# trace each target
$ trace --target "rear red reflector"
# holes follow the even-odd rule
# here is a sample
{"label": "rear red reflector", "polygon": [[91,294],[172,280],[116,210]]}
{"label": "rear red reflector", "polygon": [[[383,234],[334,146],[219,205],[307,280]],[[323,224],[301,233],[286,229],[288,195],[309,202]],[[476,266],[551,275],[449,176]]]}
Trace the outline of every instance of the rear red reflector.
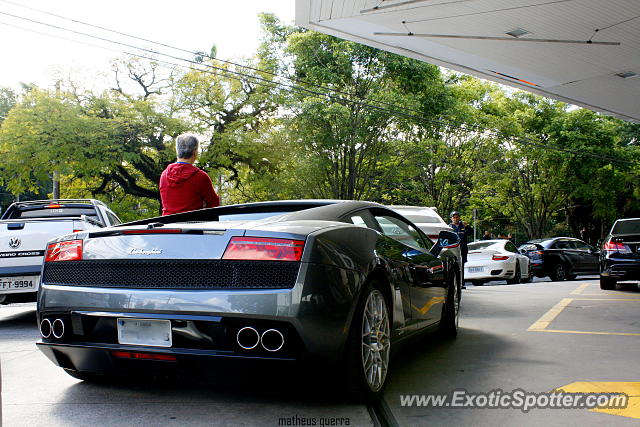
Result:
{"label": "rear red reflector", "polygon": [[498,261],[501,260],[506,260],[510,257],[509,256],[495,255],[493,255],[492,258],[492,260]]}
{"label": "rear red reflector", "polygon": [[112,354],[114,357],[130,359],[145,360],[173,361],[176,361],[176,357],[171,355],[162,354],[144,353],[131,352],[117,351],[112,351]]}
{"label": "rear red reflector", "polygon": [[298,240],[269,238],[253,237],[233,237],[229,243],[222,258],[229,260],[265,260],[288,261],[300,261],[304,245],[304,241]]}
{"label": "rear red reflector", "polygon": [[50,244],[48,245],[45,258],[45,262],[60,261],[65,261],[82,260],[83,248],[83,240],[74,240],[72,241],[66,241]]}
{"label": "rear red reflector", "polygon": [[181,234],[183,230],[181,229],[165,229],[159,228],[161,229],[152,229],[130,230],[126,230],[121,233],[126,235],[149,234]]}

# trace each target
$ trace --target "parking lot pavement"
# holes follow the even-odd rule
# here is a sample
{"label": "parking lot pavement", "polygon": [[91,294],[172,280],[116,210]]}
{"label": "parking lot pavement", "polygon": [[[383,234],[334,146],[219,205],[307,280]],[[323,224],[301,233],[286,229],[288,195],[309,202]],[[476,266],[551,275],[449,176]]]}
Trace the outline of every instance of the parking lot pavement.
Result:
{"label": "parking lot pavement", "polygon": [[[455,342],[424,340],[411,352],[404,352],[394,360],[390,383],[385,393],[385,400],[399,425],[470,425],[479,426],[510,425],[526,426],[549,425],[636,425],[640,416],[640,372],[637,361],[640,356],[640,291],[635,283],[616,291],[601,291],[596,280],[578,280],[568,282],[540,281],[528,284],[470,287],[463,292],[461,329]],[[534,393],[547,393],[562,387],[572,392],[587,392],[597,390],[616,392],[624,389],[637,396],[631,398],[627,410],[617,411],[578,409],[532,409],[526,412],[520,409],[491,409],[487,407],[453,407],[474,393],[510,393],[515,390]],[[418,406],[417,396],[437,396],[441,394],[450,396],[440,405]],[[463,398],[453,406],[451,399],[455,391],[462,392]],[[557,304],[566,299],[572,299],[561,308]]]}
{"label": "parking lot pavement", "polygon": [[74,379],[52,364],[34,345],[39,336],[36,327],[34,304],[22,304],[13,306],[0,306],[0,354],[2,377],[3,426],[123,426],[140,425],[144,426],[169,425],[181,426],[246,425],[332,425],[371,426],[373,422],[366,406],[346,404],[336,399],[335,390],[323,388],[308,379],[311,373],[296,374],[285,372],[267,379],[238,372],[223,376],[219,384],[204,384],[164,381],[120,382],[109,384],[91,384]]}
{"label": "parking lot pavement", "polygon": [[[640,292],[635,283],[617,291],[600,291],[597,280],[580,280],[569,282],[552,282],[545,280],[519,285],[490,284],[482,287],[470,287],[463,292],[461,327],[457,340],[443,341],[432,334],[408,345],[393,358],[390,381],[385,393],[386,422],[390,425],[411,426],[433,425],[516,426],[561,425],[637,425],[638,412],[633,412],[634,405],[640,409],[640,370],[636,367],[640,354],[639,318]],[[231,371],[217,384],[206,385],[176,382],[138,382],[103,384],[85,383],[69,377],[36,349],[34,343],[38,338],[33,304],[0,306],[0,354],[2,369],[3,426],[177,425],[310,425],[341,425],[374,425],[368,407],[341,402],[332,387],[320,387],[309,372],[284,372],[269,379]],[[574,392],[587,392],[595,390],[624,391],[635,395],[626,410],[588,409],[500,409],[435,406],[420,406],[412,397],[446,394],[463,391],[474,393],[521,390],[528,393],[547,393],[559,388]]]}

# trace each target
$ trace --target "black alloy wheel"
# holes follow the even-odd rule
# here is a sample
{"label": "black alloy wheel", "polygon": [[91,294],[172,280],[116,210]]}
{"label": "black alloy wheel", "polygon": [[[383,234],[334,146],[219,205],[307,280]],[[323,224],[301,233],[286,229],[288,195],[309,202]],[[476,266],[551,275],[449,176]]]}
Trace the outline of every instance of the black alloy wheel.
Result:
{"label": "black alloy wheel", "polygon": [[521,283],[521,273],[519,263],[516,259],[516,266],[514,275],[512,279],[507,279],[507,284],[517,284]]}
{"label": "black alloy wheel", "polygon": [[368,284],[358,305],[351,328],[346,356],[347,360],[346,367],[347,390],[349,397],[356,401],[372,402],[381,398],[386,382],[389,365],[391,344],[390,333],[391,323],[389,303],[381,291],[382,285],[377,282],[373,281]]}
{"label": "black alloy wheel", "polygon": [[552,281],[563,281],[567,279],[567,269],[565,265],[560,263],[557,263],[553,268],[551,272],[549,277],[550,277]]}

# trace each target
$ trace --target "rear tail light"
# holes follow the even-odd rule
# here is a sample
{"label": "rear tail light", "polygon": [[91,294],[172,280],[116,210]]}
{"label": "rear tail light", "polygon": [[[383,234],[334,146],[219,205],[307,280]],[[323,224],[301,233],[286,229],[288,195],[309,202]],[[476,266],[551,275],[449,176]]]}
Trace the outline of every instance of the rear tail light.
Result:
{"label": "rear tail light", "polygon": [[509,256],[499,255],[493,255],[492,258],[492,260],[497,261],[506,260],[510,257]]}
{"label": "rear tail light", "polygon": [[603,250],[607,252],[632,253],[630,252],[632,252],[629,246],[628,246],[621,242],[613,241],[608,241],[610,242],[606,242],[603,246]]}
{"label": "rear tail light", "polygon": [[83,251],[83,240],[73,240],[71,241],[66,241],[50,244],[48,245],[45,258],[45,262],[60,261],[66,261],[81,260]]}
{"label": "rear tail light", "polygon": [[43,207],[48,208],[60,208],[63,206],[59,204],[50,204]]}
{"label": "rear tail light", "polygon": [[304,245],[304,241],[299,240],[268,238],[254,237],[234,237],[230,240],[222,259],[233,260],[265,260],[288,261],[300,261]]}

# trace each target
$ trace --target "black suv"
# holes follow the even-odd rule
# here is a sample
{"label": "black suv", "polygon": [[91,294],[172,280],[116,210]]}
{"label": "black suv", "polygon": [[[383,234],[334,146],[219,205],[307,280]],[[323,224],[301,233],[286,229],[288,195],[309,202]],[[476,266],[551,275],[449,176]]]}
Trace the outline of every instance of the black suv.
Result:
{"label": "black suv", "polygon": [[519,247],[519,251],[530,258],[531,270],[536,277],[550,277],[552,281],[573,280],[577,275],[594,274],[599,274],[599,251],[585,242],[574,238],[564,237],[555,237],[557,238],[537,239],[529,241]]}
{"label": "black suv", "polygon": [[604,241],[602,248],[600,259],[600,285],[601,289],[608,290],[615,289],[617,281],[622,280],[636,280],[640,279],[640,218],[631,218],[627,219],[618,219],[614,224],[609,234]]}

